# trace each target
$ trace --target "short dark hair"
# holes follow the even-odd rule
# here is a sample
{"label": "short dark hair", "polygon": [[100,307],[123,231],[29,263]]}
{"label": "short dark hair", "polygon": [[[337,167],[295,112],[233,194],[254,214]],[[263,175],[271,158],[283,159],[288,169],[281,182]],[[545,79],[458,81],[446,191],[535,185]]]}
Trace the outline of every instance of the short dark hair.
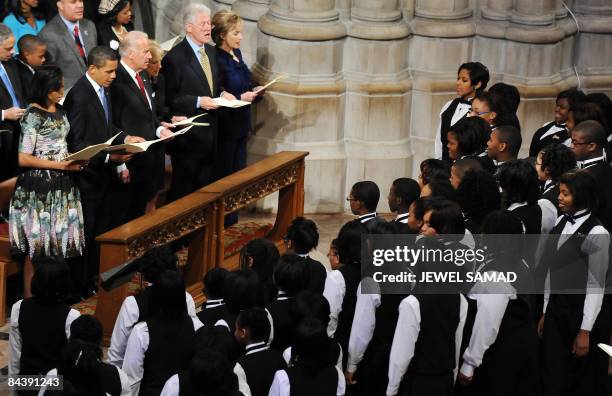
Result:
{"label": "short dark hair", "polygon": [[167,321],[174,321],[179,318],[187,315],[187,310],[185,294],[185,285],[182,277],[177,271],[165,270],[157,277],[157,281],[153,286],[150,305],[150,312],[161,319]]}
{"label": "short dark hair", "polygon": [[431,180],[436,179],[448,179],[450,176],[450,166],[448,162],[443,160],[430,158],[425,160],[421,162],[420,166],[420,170],[422,175],[422,181],[424,185],[429,184]]}
{"label": "short dark hair", "polygon": [[48,103],[48,94],[51,92],[57,92],[61,90],[63,77],[61,69],[57,66],[53,65],[43,65],[36,69],[29,92],[30,93],[29,100],[31,103],[35,103],[43,107],[47,107]]}
{"label": "short dark hair", "polygon": [[598,207],[599,201],[598,196],[597,183],[593,175],[584,169],[579,171],[572,171],[564,173],[559,179],[559,183],[567,186],[573,198],[573,206],[578,209],[587,209],[594,212]]}
{"label": "short dark hair", "polygon": [[481,85],[478,89],[479,91],[486,89],[488,83],[490,78],[489,71],[486,66],[479,62],[468,62],[462,64],[459,68],[457,73],[459,74],[461,70],[465,70],[469,73],[471,84],[474,88],[479,82]]}
{"label": "short dark hair", "polygon": [[519,91],[516,86],[515,86],[501,82],[498,82],[489,88],[489,92],[499,97],[500,97],[507,109],[513,113],[517,112],[520,102],[520,95]]}
{"label": "short dark hair", "polygon": [[20,54],[24,54],[33,52],[37,48],[41,46],[46,46],[45,42],[37,36],[29,34],[25,34],[18,40],[17,45],[18,50]]}
{"label": "short dark hair", "polygon": [[118,61],[118,56],[116,52],[107,46],[96,46],[90,51],[87,57],[89,67],[90,66],[94,66],[98,68],[104,67],[107,61]]}
{"label": "short dark hair", "polygon": [[485,150],[487,146],[486,144],[490,136],[491,129],[487,122],[480,117],[468,117],[462,119],[454,125],[448,133],[453,133],[458,143],[458,150],[461,155],[472,155],[477,154]]}
{"label": "short dark hair", "polygon": [[[237,378],[233,371],[234,362],[232,362],[223,354],[211,349],[204,349],[193,357],[189,365],[187,373],[197,395],[198,394],[204,394],[224,396],[228,396],[234,394],[238,388],[238,383]],[[213,326],[204,326],[207,327],[215,327]]]}
{"label": "short dark hair", "polygon": [[292,222],[288,228],[286,238],[292,242],[294,251],[298,254],[306,254],[318,246],[319,236],[316,224],[312,220],[301,217],[297,217]]}
{"label": "short dark hair", "polygon": [[433,199],[429,201],[429,210],[431,210],[431,215],[428,223],[435,229],[438,234],[465,234],[465,228],[464,221],[460,206],[455,202],[445,199]]}
{"label": "short dark hair", "polygon": [[351,189],[351,192],[355,200],[363,202],[364,206],[368,211],[372,212],[376,211],[377,206],[380,198],[380,191],[377,185],[372,181],[361,181],[354,184]]}
{"label": "short dark hair", "polygon": [[453,163],[453,167],[455,167],[456,174],[457,174],[461,180],[465,174],[469,170],[483,170],[482,163],[476,159],[472,157],[468,157],[457,160]]}
{"label": "short dark hair", "polygon": [[[506,210],[497,210],[489,213],[484,219],[481,226],[481,231],[483,234],[494,235],[502,235],[509,234],[518,235],[523,234],[523,224],[518,216],[510,211]],[[515,249],[514,245],[505,243],[508,249]]]}
{"label": "short dark hair", "polygon": [[533,166],[525,161],[519,160],[514,160],[503,164],[500,169],[499,174],[499,183],[504,193],[504,197],[507,205],[518,203],[526,202],[531,205],[536,204],[539,194],[539,183],[537,173]]}
{"label": "short dark hair", "polygon": [[224,284],[223,296],[227,310],[232,313],[237,314],[242,310],[255,306],[256,300],[256,296],[258,284],[258,277],[252,270],[240,270],[232,271],[227,274]]}
{"label": "short dark hair", "polygon": [[263,308],[253,307],[241,311],[238,315],[236,321],[237,325],[241,328],[245,328],[249,330],[251,341],[267,341],[270,334],[270,323],[266,312]]}
{"label": "short dark hair", "polygon": [[362,223],[358,221],[350,221],[342,226],[339,232],[337,240],[337,249],[340,263],[345,265],[354,266],[360,269],[361,261],[361,254],[362,236],[368,233],[367,227]]}
{"label": "short dark hair", "polygon": [[32,295],[41,300],[52,302],[64,302],[69,298],[72,286],[71,281],[70,271],[68,266],[62,257],[58,256],[43,256],[35,255],[32,260],[35,271],[31,281],[31,287]]}
{"label": "short dark hair", "polygon": [[606,125],[603,125],[609,133],[612,128],[612,101],[606,94],[602,93],[592,93],[587,95],[587,99],[589,102],[597,104],[602,111],[606,119]]}
{"label": "short dark hair", "polygon": [[146,252],[142,257],[138,259],[138,264],[139,270],[147,281],[155,284],[158,275],[167,270],[173,271],[177,271],[177,255],[166,245],[155,247]]}
{"label": "short dark hair", "polygon": [[101,344],[103,333],[102,326],[99,320],[95,316],[84,314],[75,319],[70,326],[70,339],[76,339],[94,344]]}
{"label": "short dark hair", "polygon": [[229,272],[226,268],[216,267],[207,272],[203,278],[204,292],[208,299],[218,299],[223,298],[224,290],[224,283],[226,279]]}
{"label": "short dark hair", "polygon": [[520,124],[514,112],[511,111],[506,104],[501,96],[495,94],[489,91],[479,91],[474,98],[487,104],[491,112],[495,112],[496,116],[493,121],[495,126],[508,124],[520,129]]}
{"label": "short dark hair", "polygon": [[431,202],[430,201],[438,198],[433,197],[424,197],[416,200],[415,199],[413,209],[412,211],[414,216],[419,220],[423,220],[424,215],[428,207],[427,206],[427,202]]}
{"label": "short dark hair", "polygon": [[575,126],[572,132],[577,132],[581,133],[585,135],[588,142],[592,142],[596,144],[600,148],[606,147],[607,141],[607,135],[603,125],[599,122],[594,120],[587,120],[581,122]]}
{"label": "short dark hair", "polygon": [[240,253],[240,267],[243,269],[249,269],[248,258],[252,259],[251,269],[257,274],[261,282],[271,281],[275,265],[280,257],[279,250],[273,242],[265,238],[256,238],[256,239],[249,241],[242,249]]}
{"label": "short dark hair", "polygon": [[394,180],[392,184],[394,188],[395,195],[401,199],[402,206],[409,207],[420,195],[420,188],[418,182],[413,179],[409,178],[399,178]]}
{"label": "short dark hair", "polygon": [[296,327],[294,342],[292,346],[292,360],[295,366],[307,372],[312,376],[328,367],[332,367],[329,357],[330,342],[326,332],[326,326],[318,319],[314,317],[306,317]]}
{"label": "short dark hair", "polygon": [[550,177],[554,182],[558,181],[561,175],[576,168],[576,160],[574,152],[569,148],[563,144],[559,143],[552,143],[541,150],[542,158],[541,165],[542,169],[548,170]]}
{"label": "short dark hair", "polygon": [[461,207],[467,219],[479,224],[489,212],[499,209],[501,204],[501,198],[498,185],[493,175],[485,170],[471,170],[466,172],[457,189],[457,201]]}
{"label": "short dark hair", "polygon": [[297,295],[293,301],[289,309],[289,313],[294,323],[298,323],[306,317],[314,317],[320,320],[326,327],[330,319],[330,305],[326,298],[321,294],[308,290],[304,290]]}
{"label": "short dark hair", "polygon": [[431,196],[436,197],[442,197],[451,200],[455,200],[456,192],[451,183],[449,179],[433,179],[428,185],[431,191]]}
{"label": "short dark hair", "polygon": [[[225,326],[202,326],[196,332],[194,349],[196,357],[206,350],[212,350],[221,354],[233,363],[235,363],[240,354],[240,351],[233,334],[232,335]],[[235,326],[233,322],[230,326]]]}
{"label": "short dark hair", "polygon": [[586,101],[586,96],[583,92],[578,89],[574,87],[567,90],[561,91],[557,96],[556,101],[559,101],[561,99],[566,99],[570,108],[576,103],[582,101]]}
{"label": "short dark hair", "polygon": [[[577,102],[569,109],[572,113],[574,124],[577,125],[585,121],[590,120],[596,121],[600,123],[604,127],[604,131],[607,126],[606,124],[607,122],[606,117],[601,109],[597,104],[590,102]],[[604,136],[608,136],[606,132]],[[605,143],[602,144],[605,146]],[[599,145],[600,147],[603,145]]]}
{"label": "short dark hair", "polygon": [[521,133],[516,127],[509,125],[501,125],[494,130],[497,132],[498,140],[502,143],[506,143],[509,152],[512,156],[517,157],[521,147],[522,143],[522,138]]}
{"label": "short dark hair", "polygon": [[274,281],[279,289],[291,295],[295,295],[301,291],[306,289],[310,280],[307,264],[301,257],[295,254],[285,254],[280,257],[277,267],[274,272]]}
{"label": "short dark hair", "polygon": [[370,229],[368,234],[371,235],[388,235],[397,233],[397,229],[395,225],[389,222],[385,221],[381,221],[374,224],[373,225]]}

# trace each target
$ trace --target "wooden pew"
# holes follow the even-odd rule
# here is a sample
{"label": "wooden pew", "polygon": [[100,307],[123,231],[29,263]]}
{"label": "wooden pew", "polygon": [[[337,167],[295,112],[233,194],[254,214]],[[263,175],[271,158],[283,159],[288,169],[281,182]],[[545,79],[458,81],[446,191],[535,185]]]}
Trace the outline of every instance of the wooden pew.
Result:
{"label": "wooden pew", "polygon": [[[8,232],[0,232],[0,326],[5,325],[7,313],[6,300],[6,285],[8,276],[18,273],[20,269],[17,263],[12,260],[10,254],[10,240],[9,239]],[[2,212],[8,208],[15,188],[17,177],[0,182],[0,210]]]}
{"label": "wooden pew", "polygon": [[229,269],[234,269],[238,267],[238,253],[225,259],[224,248],[224,216],[238,210],[277,191],[279,192],[276,221],[268,237],[281,248],[282,240],[290,223],[295,217],[303,215],[304,205],[304,188],[305,158],[309,152],[284,151],[273,155],[253,164],[242,170],[217,181],[204,187],[198,191],[204,193],[217,193],[221,195],[217,204],[216,231],[216,262]]}
{"label": "wooden pew", "polygon": [[[192,237],[189,247],[187,265],[184,273],[187,290],[194,298],[197,305],[203,301],[202,288],[203,276],[209,268],[214,267],[216,214],[219,194],[204,192],[195,192],[132,221],[96,237],[100,244],[100,274],[110,270],[130,260],[140,257],[151,248],[171,242],[188,235]],[[109,291],[99,288],[98,299],[95,315],[102,322],[104,333],[104,342],[108,344],[121,304],[128,295],[128,283],[123,284]]]}

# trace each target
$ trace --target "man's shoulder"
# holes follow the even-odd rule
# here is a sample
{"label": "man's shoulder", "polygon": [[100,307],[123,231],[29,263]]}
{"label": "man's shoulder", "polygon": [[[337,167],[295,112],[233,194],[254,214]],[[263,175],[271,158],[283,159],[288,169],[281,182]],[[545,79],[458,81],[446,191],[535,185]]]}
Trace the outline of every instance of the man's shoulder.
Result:
{"label": "man's shoulder", "polygon": [[95,26],[94,22],[86,18],[84,18],[79,21],[79,25],[83,28],[96,30],[96,26]]}
{"label": "man's shoulder", "polygon": [[177,59],[184,59],[184,58],[187,52],[186,49],[192,50],[189,48],[189,44],[186,39],[184,39],[175,46],[164,56],[164,60],[169,61],[173,61]]}

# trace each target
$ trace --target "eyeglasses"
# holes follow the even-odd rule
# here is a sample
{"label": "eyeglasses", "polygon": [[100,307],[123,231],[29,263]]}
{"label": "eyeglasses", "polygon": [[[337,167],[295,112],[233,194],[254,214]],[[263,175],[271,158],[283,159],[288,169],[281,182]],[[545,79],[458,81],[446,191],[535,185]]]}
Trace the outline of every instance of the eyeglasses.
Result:
{"label": "eyeglasses", "polygon": [[354,198],[348,197],[346,197],[346,201],[350,202],[353,201],[357,201],[359,200]]}
{"label": "eyeglasses", "polygon": [[469,113],[474,116],[480,116],[485,115],[491,113],[491,111],[481,112],[477,112],[473,110],[469,110],[471,111]]}

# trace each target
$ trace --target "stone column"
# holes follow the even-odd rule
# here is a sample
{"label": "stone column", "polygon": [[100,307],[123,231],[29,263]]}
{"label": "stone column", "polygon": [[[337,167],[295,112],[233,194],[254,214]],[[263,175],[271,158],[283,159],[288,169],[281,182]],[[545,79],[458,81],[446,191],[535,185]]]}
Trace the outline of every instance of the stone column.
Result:
{"label": "stone column", "polygon": [[245,63],[249,66],[251,66],[256,62],[257,48],[257,42],[259,34],[259,30],[257,24],[260,18],[269,10],[270,0],[236,0],[232,6],[232,10],[242,17],[244,21],[244,31],[243,40],[241,45],[241,49]]}
{"label": "stone column", "polygon": [[482,8],[481,14],[484,19],[499,21],[508,20],[510,17],[513,5],[513,0],[488,0],[486,5]]}
{"label": "stone column", "polygon": [[249,21],[256,22],[268,11],[270,4],[270,0],[236,0],[231,8],[237,13],[244,19]]}
{"label": "stone column", "polygon": [[399,0],[353,0],[353,6],[351,10],[351,23],[348,31],[349,36],[366,39],[383,40],[389,40],[400,39],[408,36],[410,32],[408,25],[402,19],[402,13]]}
{"label": "stone column", "polygon": [[518,24],[536,26],[544,26],[553,24],[555,20],[556,0],[516,0],[513,13],[512,14],[512,22]]}
{"label": "stone column", "polygon": [[471,20],[474,11],[469,7],[469,0],[416,0],[415,17],[412,27],[414,33],[418,35],[433,37],[441,37],[452,38],[472,36],[475,32],[474,25]]}

